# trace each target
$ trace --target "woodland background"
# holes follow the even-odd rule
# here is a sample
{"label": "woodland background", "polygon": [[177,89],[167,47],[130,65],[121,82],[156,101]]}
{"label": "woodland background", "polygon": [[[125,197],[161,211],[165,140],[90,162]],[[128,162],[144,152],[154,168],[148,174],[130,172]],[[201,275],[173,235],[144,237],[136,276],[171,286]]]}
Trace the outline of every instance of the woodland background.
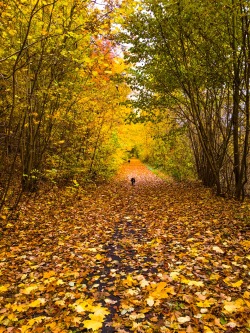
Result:
{"label": "woodland background", "polygon": [[248,1],[240,0],[203,1],[171,0],[132,0],[126,1],[108,0],[101,4],[90,0],[12,0],[0,2],[0,180],[0,207],[5,218],[9,210],[15,207],[22,192],[35,192],[43,187],[67,185],[75,188],[87,181],[102,181],[109,178],[121,163],[133,156],[169,174],[177,180],[198,179],[205,185],[216,190],[219,195],[232,196],[242,200],[249,194],[249,141],[250,21]]}
{"label": "woodland background", "polygon": [[[117,333],[246,333],[250,332],[249,237],[250,207],[249,154],[250,8],[247,0],[62,0],[0,0],[0,333],[78,333],[82,332]],[[136,179],[135,186],[130,181],[132,177]]]}

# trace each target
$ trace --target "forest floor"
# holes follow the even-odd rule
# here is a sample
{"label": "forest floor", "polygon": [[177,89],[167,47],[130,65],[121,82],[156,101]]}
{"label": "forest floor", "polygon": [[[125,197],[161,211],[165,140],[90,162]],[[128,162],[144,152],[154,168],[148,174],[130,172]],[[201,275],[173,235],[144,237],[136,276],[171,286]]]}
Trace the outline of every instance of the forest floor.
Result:
{"label": "forest floor", "polygon": [[[250,242],[249,238],[250,220],[250,208],[249,201],[242,204],[235,201],[217,197],[197,183],[186,183],[166,182],[156,176],[137,160],[133,160],[122,167],[116,178],[111,183],[80,189],[55,189],[21,205],[18,220],[7,222],[0,235],[0,333],[37,333],[96,332],[109,333],[144,332],[148,333],[159,332],[194,332],[209,333],[250,332]],[[130,177],[136,178],[135,186],[131,186]]]}

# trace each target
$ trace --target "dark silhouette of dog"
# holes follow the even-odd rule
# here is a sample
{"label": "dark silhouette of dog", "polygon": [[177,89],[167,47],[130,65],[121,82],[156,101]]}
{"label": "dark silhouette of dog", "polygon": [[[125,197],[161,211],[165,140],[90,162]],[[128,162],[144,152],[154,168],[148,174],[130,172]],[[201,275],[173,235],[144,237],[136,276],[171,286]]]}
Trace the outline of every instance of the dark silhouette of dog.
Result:
{"label": "dark silhouette of dog", "polygon": [[135,185],[135,178],[131,178],[131,182],[132,186]]}

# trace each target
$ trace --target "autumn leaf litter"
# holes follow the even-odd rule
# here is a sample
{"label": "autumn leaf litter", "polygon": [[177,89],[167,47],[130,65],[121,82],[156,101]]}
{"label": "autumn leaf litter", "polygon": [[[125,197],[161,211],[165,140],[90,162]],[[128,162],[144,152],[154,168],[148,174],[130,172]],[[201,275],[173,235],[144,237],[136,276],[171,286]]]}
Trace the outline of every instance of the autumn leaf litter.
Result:
{"label": "autumn leaf litter", "polygon": [[[166,182],[155,176],[138,161],[134,160],[129,164],[123,166],[115,180],[107,184],[85,188],[58,190],[42,194],[37,199],[22,204],[19,219],[6,224],[1,234],[0,274],[0,332],[59,332],[162,332],[250,332],[250,281],[249,201],[243,204],[213,196],[209,190],[202,188],[199,184]],[[130,183],[131,176],[137,179],[134,187]]]}

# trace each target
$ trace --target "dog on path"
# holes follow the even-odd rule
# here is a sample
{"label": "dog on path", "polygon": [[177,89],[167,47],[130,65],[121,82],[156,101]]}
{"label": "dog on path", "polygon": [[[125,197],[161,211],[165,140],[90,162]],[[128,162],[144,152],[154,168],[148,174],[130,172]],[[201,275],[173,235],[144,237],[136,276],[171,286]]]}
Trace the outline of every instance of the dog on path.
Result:
{"label": "dog on path", "polygon": [[132,186],[135,185],[135,177],[134,179],[132,176],[131,181]]}

